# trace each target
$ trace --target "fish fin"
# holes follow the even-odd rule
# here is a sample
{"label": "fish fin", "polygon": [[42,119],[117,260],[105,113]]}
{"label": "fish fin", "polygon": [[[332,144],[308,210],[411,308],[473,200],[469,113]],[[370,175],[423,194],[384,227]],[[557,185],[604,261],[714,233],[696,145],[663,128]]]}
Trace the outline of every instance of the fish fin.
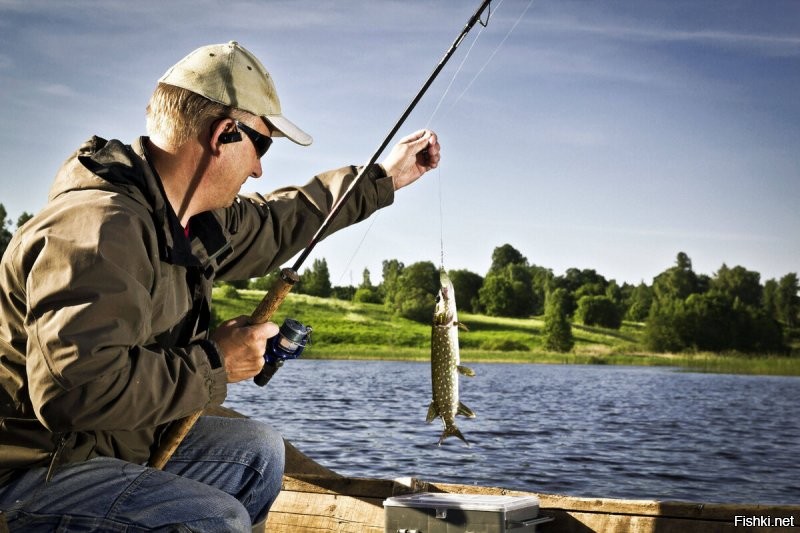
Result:
{"label": "fish fin", "polygon": [[427,423],[431,423],[434,419],[440,416],[439,412],[435,405],[435,402],[432,401],[429,407],[427,414],[426,421]]}
{"label": "fish fin", "polygon": [[474,418],[477,416],[476,415],[471,409],[461,402],[460,401],[458,407],[457,411],[457,415],[461,415],[470,418]]}
{"label": "fish fin", "polygon": [[468,327],[463,323],[461,322],[455,322],[455,325],[460,329],[464,331],[469,331]]}
{"label": "fish fin", "polygon": [[458,365],[457,367],[457,371],[461,374],[469,377],[473,377],[475,376],[475,372],[471,369],[467,367],[462,365]]}
{"label": "fish fin", "polygon": [[469,443],[458,428],[454,425],[453,425],[444,429],[437,445],[441,446],[442,442],[448,437],[453,436],[457,437],[465,443],[469,447]]}

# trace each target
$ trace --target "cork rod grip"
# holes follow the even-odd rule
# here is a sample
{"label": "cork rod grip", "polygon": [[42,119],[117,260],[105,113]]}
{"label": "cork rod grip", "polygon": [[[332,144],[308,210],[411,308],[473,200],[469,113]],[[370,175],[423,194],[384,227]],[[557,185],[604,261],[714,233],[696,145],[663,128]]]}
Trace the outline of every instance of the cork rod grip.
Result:
{"label": "cork rod grip", "polygon": [[260,324],[269,321],[275,312],[292,289],[295,283],[299,282],[299,277],[296,271],[290,268],[282,269],[278,278],[251,315],[250,322],[254,324]]}

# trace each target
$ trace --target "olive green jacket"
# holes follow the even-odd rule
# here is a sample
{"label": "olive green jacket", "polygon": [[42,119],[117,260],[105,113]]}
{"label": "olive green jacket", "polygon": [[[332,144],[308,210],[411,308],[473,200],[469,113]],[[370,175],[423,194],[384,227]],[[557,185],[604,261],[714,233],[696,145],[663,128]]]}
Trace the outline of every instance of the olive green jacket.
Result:
{"label": "olive green jacket", "polygon": [[[238,280],[262,276],[284,263],[304,247],[358,171],[352,166],[318,175],[304,187],[280,189],[269,195],[239,196],[231,207],[197,215],[190,221],[188,238],[165,198],[159,178],[148,163],[144,137],[132,145],[93,137],[68,159],[58,173],[46,207],[17,231],[0,263],[0,487],[17,471],[106,455],[141,464],[147,460],[169,422],[222,401],[227,396],[224,358],[207,339],[210,317],[211,284],[215,279]],[[332,231],[364,219],[379,208],[393,203],[394,193],[391,179],[376,165],[358,187],[332,226]]]}

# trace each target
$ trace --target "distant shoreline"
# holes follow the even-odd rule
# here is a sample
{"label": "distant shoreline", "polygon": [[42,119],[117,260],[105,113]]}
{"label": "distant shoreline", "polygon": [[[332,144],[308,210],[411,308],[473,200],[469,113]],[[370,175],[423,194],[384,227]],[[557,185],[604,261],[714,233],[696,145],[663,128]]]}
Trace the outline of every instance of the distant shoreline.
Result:
{"label": "distant shoreline", "polygon": [[[800,376],[800,358],[765,354],[759,355],[701,353],[688,354],[650,353],[643,348],[643,324],[626,323],[618,330],[572,324],[575,346],[569,353],[548,352],[543,345],[543,320],[539,318],[517,319],[460,313],[459,318],[470,330],[459,334],[463,362],[495,363],[613,365],[638,366],[671,366],[695,372],[786,376]],[[380,304],[366,304],[290,293],[279,310],[275,322],[291,317],[313,327],[312,340],[303,357],[310,359],[344,359],[413,361],[422,362],[429,361],[430,325],[395,317]],[[264,295],[264,291],[240,290],[235,298],[223,297],[215,291],[214,308],[217,320],[250,314]]]}
{"label": "distant shoreline", "polygon": [[[753,357],[738,355],[723,356],[715,354],[661,354],[615,355],[602,356],[575,354],[548,354],[534,355],[522,353],[517,354],[475,354],[462,352],[461,359],[463,363],[508,364],[548,364],[561,365],[671,367],[690,372],[750,375],[766,375],[790,377],[800,377],[800,362],[795,358],[771,356]],[[424,363],[430,360],[429,354],[397,356],[385,355],[372,355],[368,353],[340,353],[338,349],[331,352],[309,353],[303,358],[318,360],[359,360],[413,362]],[[357,347],[350,352],[360,352],[364,347]]]}

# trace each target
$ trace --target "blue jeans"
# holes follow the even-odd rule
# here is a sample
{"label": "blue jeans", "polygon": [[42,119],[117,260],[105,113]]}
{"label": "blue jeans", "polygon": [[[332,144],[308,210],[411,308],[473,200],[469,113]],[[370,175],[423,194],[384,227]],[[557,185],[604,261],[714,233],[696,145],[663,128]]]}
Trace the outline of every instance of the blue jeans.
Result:
{"label": "blue jeans", "polygon": [[52,531],[74,532],[97,531],[138,532],[142,531],[249,532],[253,524],[264,520],[281,487],[285,447],[280,434],[269,426],[253,420],[204,416],[200,418],[162,471],[112,458],[101,457],[60,467],[49,482],[45,482],[46,468],[32,469],[0,489],[0,505],[11,531],[37,532]]}

